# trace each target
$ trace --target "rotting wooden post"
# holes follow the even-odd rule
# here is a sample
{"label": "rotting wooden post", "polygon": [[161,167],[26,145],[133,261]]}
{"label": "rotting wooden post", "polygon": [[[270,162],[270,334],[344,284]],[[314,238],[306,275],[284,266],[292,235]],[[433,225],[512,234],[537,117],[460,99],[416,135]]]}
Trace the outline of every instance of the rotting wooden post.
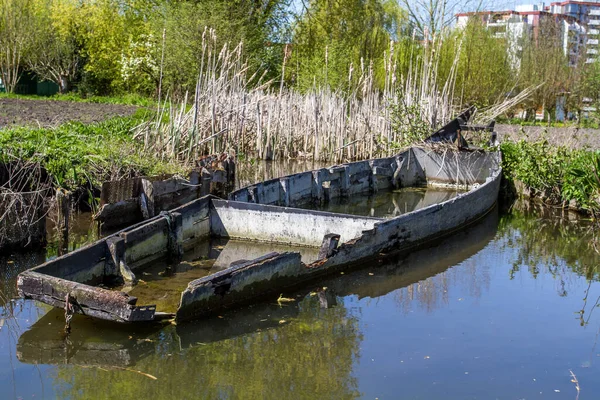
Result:
{"label": "rotting wooden post", "polygon": [[229,192],[233,191],[235,187],[236,171],[236,167],[234,159],[232,157],[228,157],[226,161],[227,183],[227,191]]}
{"label": "rotting wooden post", "polygon": [[180,261],[182,257],[184,252],[183,247],[183,217],[181,213],[175,212],[170,213],[165,213],[165,217],[167,218],[169,228],[168,243],[168,258],[171,263],[175,263]]}
{"label": "rotting wooden post", "polygon": [[58,215],[57,228],[60,234],[59,252],[59,256],[63,254],[68,251],[69,224],[70,214],[70,193],[59,189],[56,192],[57,207]]}
{"label": "rotting wooden post", "polygon": [[226,199],[228,182],[227,177],[227,172],[223,169],[217,169],[212,172],[212,178],[210,184],[210,194]]}
{"label": "rotting wooden post", "polygon": [[320,307],[324,309],[328,309],[333,307],[337,305],[337,300],[335,295],[331,290],[326,287],[325,287],[318,290],[317,291]]}
{"label": "rotting wooden post", "polygon": [[286,207],[290,207],[290,185],[289,178],[281,178],[280,181],[282,192],[283,198],[281,199],[280,197],[281,204]]}
{"label": "rotting wooden post", "polygon": [[348,195],[349,190],[350,186],[350,175],[348,172],[348,168],[347,166],[343,166],[343,170],[339,170],[340,180],[340,196],[343,197],[347,197]]}
{"label": "rotting wooden post", "polygon": [[312,170],[313,175],[313,179],[312,198],[316,204],[322,204],[324,196],[323,185],[322,172],[327,170]]}
{"label": "rotting wooden post", "polygon": [[257,187],[255,186],[251,186],[253,187],[248,187],[248,192],[249,196],[248,201],[250,203],[254,203],[259,204],[258,191]]}
{"label": "rotting wooden post", "polygon": [[201,175],[201,192],[202,196],[208,195],[210,193],[211,185],[212,175],[207,168],[203,167],[202,166]]}
{"label": "rotting wooden post", "polygon": [[335,252],[339,243],[340,235],[333,233],[329,233],[324,236],[323,240],[318,256],[318,260],[320,260],[331,257]]}
{"label": "rotting wooden post", "polygon": [[139,197],[140,209],[142,213],[144,219],[152,218],[155,214],[155,210],[153,190],[153,184],[150,180],[146,179],[141,179],[141,192]]}
{"label": "rotting wooden post", "polygon": [[197,169],[195,169],[190,172],[189,177],[189,181],[190,185],[192,185],[196,187],[196,195],[198,198],[203,196],[201,177],[200,171]]}
{"label": "rotting wooden post", "polygon": [[125,261],[125,240],[120,237],[111,237],[106,240],[109,253],[111,257],[112,262],[114,266],[114,275],[118,274],[122,277],[126,284],[134,285],[137,281],[135,275],[128,266]]}
{"label": "rotting wooden post", "polygon": [[403,157],[399,156],[397,156],[395,162],[396,160],[396,168],[393,174],[392,179],[393,188],[398,189],[402,187],[401,176],[402,168],[405,162]]}

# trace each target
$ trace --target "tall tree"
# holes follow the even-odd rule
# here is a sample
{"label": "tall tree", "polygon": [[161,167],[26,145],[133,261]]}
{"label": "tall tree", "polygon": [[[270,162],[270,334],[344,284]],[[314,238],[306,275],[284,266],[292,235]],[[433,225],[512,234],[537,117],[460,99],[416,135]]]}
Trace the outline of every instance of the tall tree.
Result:
{"label": "tall tree", "polygon": [[[516,66],[511,64],[509,49],[510,44],[508,39],[504,37],[497,37],[478,19],[473,18],[461,31],[454,31],[446,41],[447,60],[453,59],[456,51],[460,51],[455,95],[459,98],[457,103],[463,106],[469,104],[484,107],[494,104],[499,100],[508,95],[516,84]],[[457,50],[457,43],[461,44]]]}
{"label": "tall tree", "polygon": [[59,87],[60,92],[64,93],[70,90],[72,83],[76,78],[82,65],[81,51],[82,47],[81,28],[80,23],[82,11],[81,3],[76,0],[36,0],[35,5],[35,22],[32,27],[35,34],[31,49],[26,58],[28,68],[36,74],[40,79],[55,82]]}
{"label": "tall tree", "polygon": [[453,22],[455,14],[462,11],[467,10],[471,11],[483,9],[485,0],[400,0],[399,2],[408,13],[410,20],[418,34],[423,37],[428,37],[442,30]]}
{"label": "tall tree", "polygon": [[543,107],[551,110],[555,108],[556,97],[571,90],[576,69],[569,67],[568,59],[565,54],[560,36],[562,31],[561,22],[551,18],[542,18],[538,28],[532,31],[525,37],[519,79],[523,87],[533,87],[542,84],[533,95],[528,105],[532,109]]}
{"label": "tall tree", "polygon": [[0,76],[8,93],[14,92],[20,77],[24,57],[30,46],[33,35],[31,28],[33,21],[33,8],[31,2],[27,0],[0,0]]}
{"label": "tall tree", "polygon": [[[368,69],[372,63],[375,68],[382,67],[384,53],[389,47],[391,40],[396,40],[400,35],[405,23],[405,16],[396,3],[391,0],[342,0],[338,1],[326,0],[312,0],[303,3],[305,7],[294,31],[294,46],[290,73],[297,86],[305,89],[311,87],[314,83],[336,87],[344,87],[363,70]],[[351,69],[360,72],[353,75]]]}
{"label": "tall tree", "polygon": [[[154,29],[155,37],[162,39],[163,29],[166,29],[164,69],[164,86],[180,92],[193,91],[200,68],[200,61],[207,45],[206,28],[213,29],[217,37],[216,48],[209,50],[218,53],[225,44],[234,47],[240,43],[252,71],[267,71],[271,78],[275,76],[283,58],[283,37],[289,0],[272,0],[256,1],[234,0],[226,2],[219,0],[201,0],[194,2],[173,2],[165,4],[164,19],[156,19]],[[163,47],[159,42],[158,50]],[[155,54],[160,57],[160,50]],[[156,64],[160,65],[159,57]]]}

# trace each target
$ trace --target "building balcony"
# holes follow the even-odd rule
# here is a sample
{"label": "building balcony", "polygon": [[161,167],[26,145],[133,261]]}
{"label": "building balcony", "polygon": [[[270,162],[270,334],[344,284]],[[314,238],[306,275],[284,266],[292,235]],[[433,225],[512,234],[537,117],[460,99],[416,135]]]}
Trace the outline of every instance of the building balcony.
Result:
{"label": "building balcony", "polygon": [[587,45],[597,45],[599,44],[599,40],[597,39],[588,39],[587,41]]}
{"label": "building balcony", "polygon": [[593,9],[589,10],[588,15],[593,16],[600,16],[600,8],[598,9]]}
{"label": "building balcony", "polygon": [[589,54],[598,54],[598,49],[590,48],[588,49],[587,49],[586,53]]}
{"label": "building balcony", "polygon": [[600,26],[600,20],[598,19],[591,19],[588,21],[588,25],[591,26]]}
{"label": "building balcony", "polygon": [[592,29],[588,30],[587,34],[590,35],[598,35],[600,32],[600,30],[596,29]]}

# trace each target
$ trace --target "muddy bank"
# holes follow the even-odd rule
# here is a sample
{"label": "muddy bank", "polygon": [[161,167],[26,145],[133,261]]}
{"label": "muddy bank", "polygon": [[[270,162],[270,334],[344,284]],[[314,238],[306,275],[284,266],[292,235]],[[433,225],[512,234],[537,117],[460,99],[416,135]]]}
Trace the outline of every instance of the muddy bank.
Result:
{"label": "muddy bank", "polygon": [[100,122],[112,117],[133,115],[138,108],[137,106],[110,104],[104,104],[47,100],[32,100],[9,98],[0,98],[0,129],[6,127],[24,126],[39,127],[54,127],[67,122],[74,121],[88,124],[89,123]]}

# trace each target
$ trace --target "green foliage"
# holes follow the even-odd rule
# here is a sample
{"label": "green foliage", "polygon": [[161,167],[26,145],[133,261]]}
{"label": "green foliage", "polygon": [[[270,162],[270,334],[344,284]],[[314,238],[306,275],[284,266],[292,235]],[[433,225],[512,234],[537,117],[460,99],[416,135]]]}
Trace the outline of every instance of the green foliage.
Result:
{"label": "green foliage", "polygon": [[402,148],[414,144],[423,140],[431,133],[431,129],[428,123],[422,118],[419,106],[415,104],[409,106],[405,103],[401,93],[398,93],[397,102],[390,106],[390,115],[392,130],[398,134],[399,140],[395,143],[391,143],[392,148]]}
{"label": "green foliage", "polygon": [[81,40],[79,29],[81,16],[76,2],[72,0],[32,0],[35,8],[34,18],[29,29],[33,31],[34,37],[26,57],[26,64],[29,69],[36,74],[39,79],[51,81],[58,85],[60,93],[64,93],[70,90],[72,83],[76,78],[82,63],[81,50]]}
{"label": "green foliage", "polygon": [[[399,39],[406,24],[406,16],[396,3],[388,0],[370,0],[366,1],[346,0],[335,2],[311,0],[295,28],[293,37],[294,47],[290,64],[288,79],[294,82],[296,86],[302,90],[307,90],[316,85],[321,87],[328,86],[335,88],[347,88],[359,78],[361,74],[373,68],[380,81],[377,86],[382,87],[383,75],[384,54],[389,47],[390,40]],[[349,72],[352,67],[353,73]]]}
{"label": "green foliage", "polygon": [[133,93],[119,95],[117,96],[84,96],[80,93],[76,92],[72,92],[64,94],[57,94],[50,96],[26,95],[7,93],[0,93],[0,98],[10,98],[36,100],[53,100],[75,102],[81,102],[103,104],[110,104],[133,105],[143,107],[155,107],[157,102],[148,97]]}
{"label": "green foliage", "polygon": [[542,84],[533,95],[525,107],[534,110],[543,107],[550,110],[555,109],[557,96],[570,91],[574,88],[574,78],[578,68],[569,67],[569,61],[563,49],[560,37],[562,30],[560,21],[548,18],[543,18],[540,23],[536,36],[530,35],[525,37],[521,45],[519,76],[520,84],[524,87],[533,87]]}
{"label": "green foliage", "polygon": [[459,104],[468,104],[480,107],[487,107],[496,103],[499,99],[504,98],[508,95],[515,83],[513,66],[511,62],[508,41],[504,38],[499,38],[478,19],[472,18],[462,31],[457,30],[450,33],[442,46],[443,62],[439,72],[444,76],[449,74],[456,51],[460,53],[456,86],[456,94]]}
{"label": "green foliage", "polygon": [[560,195],[559,189],[562,183],[568,158],[568,150],[563,147],[554,147],[549,145],[546,140],[531,143],[523,140],[516,143],[508,142],[501,144],[501,149],[503,153],[503,166],[505,174],[511,178],[517,179],[521,181],[528,187],[540,192],[553,195]]}
{"label": "green foliage", "polygon": [[30,48],[35,33],[29,28],[32,24],[34,13],[34,8],[32,3],[28,0],[0,0],[0,79],[5,87],[7,92],[11,93],[15,90],[20,77],[23,60]]}
{"label": "green foliage", "polygon": [[506,142],[501,145],[503,156],[503,172],[508,179],[521,181],[536,194],[552,204],[557,204],[574,200],[580,208],[596,215],[600,210],[600,156],[598,151],[593,152],[588,150],[575,150],[562,146],[551,146],[544,140],[531,143],[524,140],[515,143],[511,142]]}
{"label": "green foliage", "polygon": [[600,211],[600,151],[593,152],[577,152],[571,160],[569,169],[565,177],[562,193],[566,199],[573,199],[585,209],[595,214]]}
{"label": "green foliage", "polygon": [[[203,55],[210,54],[214,60],[224,45],[235,47],[238,43],[243,42],[242,50],[247,57],[251,71],[266,71],[272,78],[278,73],[283,55],[282,47],[276,43],[281,43],[281,38],[276,30],[282,28],[282,16],[287,1],[271,0],[263,2],[253,2],[238,0],[227,1],[211,0],[203,0],[196,2],[180,2],[164,3],[164,19],[154,20],[153,33],[158,40],[159,51],[162,47],[163,27],[165,36],[164,86],[172,91],[177,91],[183,94],[186,90],[193,93],[200,70],[203,66],[205,72],[215,66],[202,64]],[[208,29],[214,29],[217,44],[210,43]],[[158,65],[160,65],[160,52],[157,52]]]}
{"label": "green foliage", "polygon": [[51,175],[56,186],[71,190],[88,184],[99,186],[102,181],[138,175],[151,175],[179,171],[180,167],[163,161],[143,152],[139,145],[134,142],[130,134],[131,130],[142,121],[136,118],[114,118],[98,124],[86,125],[79,123],[69,123],[54,129],[15,128],[0,130],[0,148],[4,149],[0,156],[0,161],[5,161],[11,157],[39,162]]}

